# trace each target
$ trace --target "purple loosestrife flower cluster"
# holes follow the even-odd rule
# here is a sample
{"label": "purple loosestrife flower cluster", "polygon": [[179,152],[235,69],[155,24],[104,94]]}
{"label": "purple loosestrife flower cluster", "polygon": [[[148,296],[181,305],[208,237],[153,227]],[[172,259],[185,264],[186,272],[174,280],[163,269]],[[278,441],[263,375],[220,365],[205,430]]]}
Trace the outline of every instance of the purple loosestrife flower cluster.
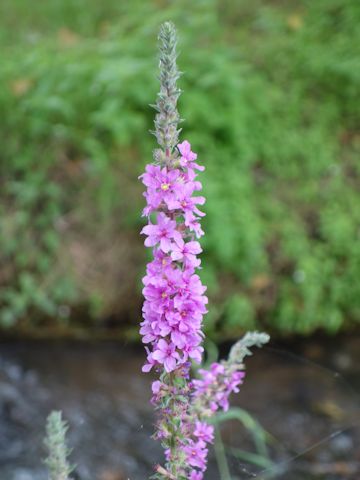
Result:
{"label": "purple loosestrife flower cluster", "polygon": [[[169,433],[168,429],[173,413],[172,408],[164,408],[161,417],[157,437],[165,441],[165,451],[168,464],[177,463],[177,471],[182,463],[184,476],[189,465],[191,470],[186,478],[203,478],[196,468],[203,472],[206,468],[207,448],[205,443],[213,441],[213,427],[198,421],[190,421],[188,409],[191,388],[183,382],[188,378],[191,361],[201,362],[203,348],[200,344],[203,338],[202,327],[203,316],[206,312],[207,297],[203,294],[206,290],[195,271],[201,265],[197,255],[202,251],[199,243],[196,239],[203,235],[199,220],[204,215],[196,206],[204,204],[205,198],[193,194],[201,189],[201,184],[197,179],[196,170],[205,170],[195,162],[197,155],[191,151],[190,143],[185,141],[177,146],[180,155],[177,162],[177,168],[171,166],[148,165],[141,179],[147,188],[145,195],[147,202],[144,215],[156,214],[156,220],[143,228],[142,233],[146,235],[145,245],[153,248],[154,259],[147,265],[147,273],[143,280],[144,286],[143,293],[145,298],[141,328],[144,343],[149,344],[147,361],[142,370],[147,372],[154,366],[168,374],[175,371],[178,382],[176,386],[156,381],[153,385],[154,401],[155,405],[165,393],[175,398],[178,420],[179,418],[176,449],[172,449],[166,442]],[[180,396],[187,401],[179,401]]]}
{"label": "purple loosestrife flower cluster", "polygon": [[160,440],[165,451],[165,466],[157,465],[154,479],[186,480],[202,480],[207,465],[208,445],[214,441],[214,428],[208,422],[218,409],[228,410],[230,393],[238,391],[244,377],[242,358],[250,353],[249,347],[265,343],[269,338],[256,333],[247,336],[233,347],[228,360],[212,364],[209,370],[199,369],[200,378],[190,381],[190,370],[192,361],[201,362],[203,350],[201,345],[203,338],[202,323],[208,301],[205,295],[206,288],[197,273],[201,263],[198,257],[202,250],[198,240],[203,234],[200,221],[204,214],[199,208],[206,200],[197,193],[203,188],[197,174],[205,168],[196,163],[197,155],[192,151],[189,141],[178,142],[179,131],[177,127],[180,119],[176,106],[180,91],[176,84],[179,74],[176,63],[176,33],[173,25],[167,21],[161,28],[159,36],[160,56],[160,91],[156,102],[155,134],[160,148],[154,151],[154,163],[147,166],[145,172],[140,177],[145,187],[146,206],[143,212],[149,223],[140,232],[146,236],[145,245],[152,249],[153,258],[148,265],[143,282],[144,306],[140,332],[147,352],[147,360],[143,367],[143,372],[155,371],[160,377],[152,383],[152,402],[158,412],[158,418],[154,437]]}
{"label": "purple loosestrife flower cluster", "polygon": [[205,202],[204,197],[192,195],[201,189],[201,183],[196,180],[197,175],[194,170],[204,169],[195,163],[196,155],[191,151],[189,142],[185,141],[177,146],[181,156],[178,162],[178,169],[171,166],[147,165],[145,173],[140,177],[147,188],[145,195],[147,202],[144,214],[148,216],[154,213],[156,217],[153,222],[149,219],[149,224],[142,229],[142,233],[146,235],[145,245],[153,248],[154,259],[148,264],[147,273],[143,280],[144,286],[143,292],[145,299],[143,307],[143,320],[140,332],[143,336],[143,342],[151,346],[143,371],[148,371],[154,366],[163,366],[166,372],[169,373],[180,367],[189,369],[189,360],[201,361],[202,319],[206,311],[207,298],[204,294],[206,289],[201,283],[199,276],[195,273],[200,264],[197,254],[202,251],[199,242],[194,239],[203,235],[198,218],[204,215],[196,206]]}
{"label": "purple loosestrife flower cluster", "polygon": [[242,384],[246,372],[228,369],[224,364],[218,363],[213,363],[208,370],[199,369],[199,373],[202,377],[193,381],[194,387],[194,398],[200,398],[202,402],[202,407],[208,411],[210,416],[219,409],[226,411],[229,409],[229,397],[232,392],[237,393],[239,392],[239,385]]}

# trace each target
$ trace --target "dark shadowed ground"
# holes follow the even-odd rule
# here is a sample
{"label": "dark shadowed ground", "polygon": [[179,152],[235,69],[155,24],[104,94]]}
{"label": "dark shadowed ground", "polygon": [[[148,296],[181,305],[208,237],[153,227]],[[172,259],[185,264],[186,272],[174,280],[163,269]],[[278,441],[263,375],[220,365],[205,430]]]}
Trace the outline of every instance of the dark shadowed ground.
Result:
{"label": "dark shadowed ground", "polygon": [[[69,443],[74,450],[72,458],[77,465],[74,480],[144,480],[150,476],[153,464],[161,460],[162,454],[157,444],[150,439],[153,417],[149,399],[150,377],[140,373],[143,356],[142,349],[120,344],[108,343],[93,344],[69,343],[9,342],[0,344],[0,480],[43,480],[47,477],[41,461],[45,454],[42,447],[45,419],[51,409],[62,409],[70,425]],[[360,337],[346,337],[335,340],[318,339],[265,348],[249,359],[246,382],[234,402],[254,415],[271,435],[269,453],[275,467],[271,470],[264,471],[248,462],[228,456],[232,479],[269,478],[292,480],[335,480],[360,478],[360,403],[359,398],[360,376]],[[227,422],[222,428],[224,442],[229,447],[237,447],[254,452],[255,448],[247,431],[238,423]],[[207,480],[219,480],[220,476],[212,453]]]}

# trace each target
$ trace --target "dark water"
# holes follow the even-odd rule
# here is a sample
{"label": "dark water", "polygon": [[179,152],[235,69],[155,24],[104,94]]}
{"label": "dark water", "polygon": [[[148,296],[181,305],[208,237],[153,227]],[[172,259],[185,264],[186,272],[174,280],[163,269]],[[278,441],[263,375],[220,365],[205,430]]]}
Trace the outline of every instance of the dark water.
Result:
{"label": "dark water", "polygon": [[[41,461],[45,454],[42,446],[45,418],[52,409],[61,409],[70,425],[69,443],[73,449],[72,459],[77,465],[74,480],[145,480],[151,475],[154,464],[162,459],[161,449],[150,437],[154,421],[152,409],[148,403],[151,377],[140,373],[143,356],[142,349],[114,343],[91,344],[67,343],[12,342],[0,344],[0,480],[43,480],[47,477]],[[270,434],[268,448],[273,467],[255,466],[249,460],[236,458],[230,454],[230,448],[238,448],[256,453],[256,447],[249,432],[238,422],[226,422],[222,427],[222,436],[228,452],[228,463],[231,479],[270,478],[291,480],[340,479],[360,480],[360,337],[348,337],[338,340],[316,340],[266,348],[249,359],[246,383],[233,402],[253,415]],[[229,477],[221,477],[212,451],[209,469],[206,478],[210,480],[229,480]]]}

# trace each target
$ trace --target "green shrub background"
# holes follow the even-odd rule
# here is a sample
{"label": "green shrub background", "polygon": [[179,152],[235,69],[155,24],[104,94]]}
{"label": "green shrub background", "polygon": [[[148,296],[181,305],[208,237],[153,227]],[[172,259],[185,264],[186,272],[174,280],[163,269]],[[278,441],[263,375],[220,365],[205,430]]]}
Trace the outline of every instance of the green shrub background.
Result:
{"label": "green shrub background", "polygon": [[360,168],[359,157],[360,3],[356,0],[278,1],[212,0],[146,1],[45,0],[29,3],[24,0],[5,0],[0,3],[0,122],[0,324],[5,328],[41,329],[54,325],[91,327],[136,325],[140,318],[141,296],[140,280],[147,257],[138,234],[141,227],[142,188],[137,179],[156,144],[149,133],[154,113],[148,105],[154,101],[157,90],[156,35],[161,22],[171,18],[179,28],[180,69],[186,73],[181,80],[182,95],[179,106],[183,119],[183,138],[189,139],[207,171],[201,176],[207,198],[202,278],[209,285],[210,311],[207,317],[208,330],[228,338],[254,326],[272,331],[309,333],[319,328],[335,333],[340,327],[353,327],[360,319]]}

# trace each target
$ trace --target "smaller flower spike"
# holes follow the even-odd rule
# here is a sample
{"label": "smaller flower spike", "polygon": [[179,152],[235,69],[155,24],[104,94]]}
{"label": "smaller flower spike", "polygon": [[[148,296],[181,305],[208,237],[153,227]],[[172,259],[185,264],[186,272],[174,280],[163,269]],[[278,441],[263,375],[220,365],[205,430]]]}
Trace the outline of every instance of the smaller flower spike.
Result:
{"label": "smaller flower spike", "polygon": [[67,458],[70,452],[66,445],[66,433],[68,428],[66,423],[62,419],[62,413],[59,411],[54,411],[47,417],[45,445],[48,451],[48,456],[45,462],[49,470],[49,480],[71,480],[70,475],[73,470],[73,468],[68,462]]}

